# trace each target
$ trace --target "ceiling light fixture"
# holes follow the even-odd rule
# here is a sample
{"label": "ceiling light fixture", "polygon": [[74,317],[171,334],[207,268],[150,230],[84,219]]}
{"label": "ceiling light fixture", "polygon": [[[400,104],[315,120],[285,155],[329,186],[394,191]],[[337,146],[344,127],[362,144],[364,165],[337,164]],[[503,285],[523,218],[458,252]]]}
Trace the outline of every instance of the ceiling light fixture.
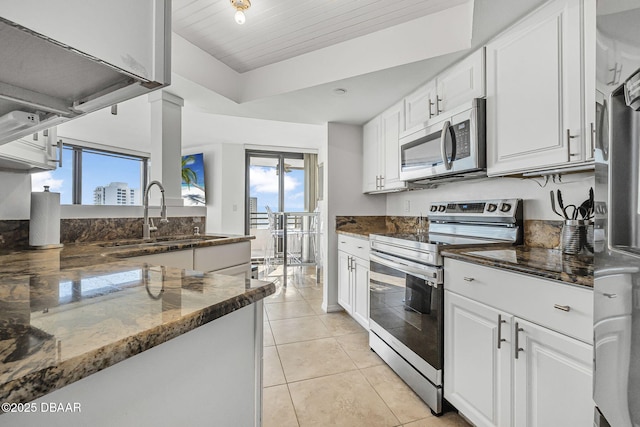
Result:
{"label": "ceiling light fixture", "polygon": [[250,0],[230,0],[232,6],[236,9],[235,18],[236,23],[241,25],[245,23],[246,19],[244,12],[245,11],[250,8],[251,4]]}
{"label": "ceiling light fixture", "polygon": [[333,89],[334,96],[335,95],[341,96],[344,95],[349,91],[347,89],[343,88],[337,88]]}

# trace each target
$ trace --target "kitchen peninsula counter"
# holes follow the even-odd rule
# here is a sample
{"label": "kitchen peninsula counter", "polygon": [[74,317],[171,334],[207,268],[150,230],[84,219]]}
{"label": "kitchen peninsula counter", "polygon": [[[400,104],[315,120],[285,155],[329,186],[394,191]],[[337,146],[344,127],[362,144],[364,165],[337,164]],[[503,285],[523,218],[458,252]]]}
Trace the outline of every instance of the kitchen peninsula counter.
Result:
{"label": "kitchen peninsula counter", "polygon": [[[214,240],[160,245],[135,245],[106,247],[96,243],[67,245],[60,249],[12,251],[0,252],[0,403],[28,402],[110,367],[209,323],[258,302],[276,291],[273,283],[155,265],[128,257],[206,246],[221,245],[249,240],[252,236],[231,236]],[[260,303],[257,316],[261,344],[262,307]],[[15,414],[0,415],[0,426],[10,416]]]}
{"label": "kitchen peninsula counter", "polygon": [[444,249],[442,255],[450,258],[532,275],[573,285],[591,288],[593,287],[593,256],[583,255],[571,255],[563,254],[560,250],[519,246],[510,246],[506,247],[483,247],[452,249]]}

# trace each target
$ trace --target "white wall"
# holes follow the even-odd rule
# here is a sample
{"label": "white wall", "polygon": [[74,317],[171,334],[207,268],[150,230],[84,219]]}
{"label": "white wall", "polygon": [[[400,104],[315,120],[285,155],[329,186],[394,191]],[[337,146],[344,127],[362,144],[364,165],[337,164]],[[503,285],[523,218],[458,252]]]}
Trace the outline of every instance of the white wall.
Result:
{"label": "white wall", "polygon": [[[246,148],[268,150],[302,152],[318,151],[326,139],[325,126],[311,125],[245,118],[221,116],[203,113],[188,116],[206,122],[209,127],[208,132],[201,132],[197,135],[188,133],[183,135],[183,155],[203,152],[205,167],[205,180],[207,203],[207,221],[206,228],[208,233],[220,233],[245,234],[245,152]],[[190,127],[189,121],[185,119],[184,128]]]}
{"label": "white wall", "polygon": [[[523,179],[519,178],[489,178],[443,184],[438,188],[388,194],[386,200],[386,214],[397,216],[416,216],[422,214],[427,215],[430,202],[447,201],[480,200],[494,198],[520,198],[524,200],[524,219],[549,220],[558,220],[562,219],[553,213],[550,203],[550,191],[561,190],[565,204],[579,204],[588,198],[589,188],[594,186],[594,173],[580,173],[561,176],[561,183],[555,182],[550,178],[548,183],[544,186],[545,178],[540,177]],[[405,209],[409,203],[409,211]]]}
{"label": "white wall", "polygon": [[30,213],[31,175],[24,173],[0,172],[0,220],[20,220],[29,219]]}
{"label": "white wall", "polygon": [[351,215],[385,215],[385,196],[366,195],[362,193],[362,127],[337,123],[328,123],[327,128],[327,146],[319,153],[319,162],[324,163],[324,186],[325,190],[324,199],[320,206],[323,213],[324,235],[324,266],[323,270],[324,288],[323,309],[327,311],[341,310],[337,303],[338,281],[337,235],[335,231],[336,216]]}
{"label": "white wall", "polygon": [[184,154],[192,154],[202,152],[204,156],[207,217],[206,227],[207,233],[244,234],[244,203],[245,189],[244,146],[237,144],[227,144],[213,143],[205,146],[182,149]]}

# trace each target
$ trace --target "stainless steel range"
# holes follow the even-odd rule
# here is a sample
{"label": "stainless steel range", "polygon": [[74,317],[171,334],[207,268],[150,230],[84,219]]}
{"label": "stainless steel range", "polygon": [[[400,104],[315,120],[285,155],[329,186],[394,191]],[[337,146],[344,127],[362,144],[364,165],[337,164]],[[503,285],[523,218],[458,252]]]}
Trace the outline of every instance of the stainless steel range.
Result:
{"label": "stainless steel range", "polygon": [[443,358],[443,289],[446,279],[441,252],[445,248],[456,248],[468,246],[516,244],[522,242],[522,201],[517,199],[435,203],[430,206],[428,233],[405,234],[374,234],[370,236],[370,346],[430,407],[435,414],[442,414]]}

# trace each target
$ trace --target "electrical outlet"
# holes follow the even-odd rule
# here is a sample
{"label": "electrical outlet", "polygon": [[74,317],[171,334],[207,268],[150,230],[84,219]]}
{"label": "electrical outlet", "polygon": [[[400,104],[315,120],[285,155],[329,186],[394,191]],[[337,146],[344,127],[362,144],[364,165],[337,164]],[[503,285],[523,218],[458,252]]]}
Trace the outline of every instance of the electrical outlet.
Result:
{"label": "electrical outlet", "polygon": [[405,200],[404,208],[404,212],[407,213],[411,212],[410,211],[410,200]]}
{"label": "electrical outlet", "polygon": [[238,208],[237,204],[233,204],[232,207],[232,211],[235,212],[239,209]]}

